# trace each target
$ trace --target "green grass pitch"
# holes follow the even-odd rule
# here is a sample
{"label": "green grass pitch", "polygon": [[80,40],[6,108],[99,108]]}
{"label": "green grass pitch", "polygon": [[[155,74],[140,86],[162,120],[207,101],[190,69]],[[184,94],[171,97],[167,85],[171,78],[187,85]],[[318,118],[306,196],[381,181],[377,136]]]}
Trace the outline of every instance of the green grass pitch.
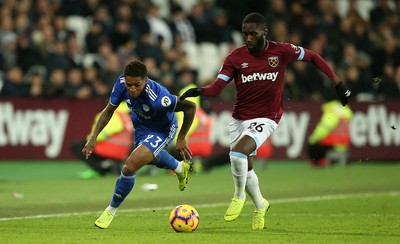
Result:
{"label": "green grass pitch", "polygon": [[[97,229],[93,223],[109,203],[117,176],[109,176],[97,179],[83,180],[76,178],[76,172],[86,169],[83,164],[75,162],[4,162],[0,163],[0,243],[183,243],[400,243],[400,163],[357,163],[344,167],[339,166],[322,169],[314,169],[309,167],[306,162],[292,162],[284,161],[268,162],[263,170],[258,164],[256,168],[263,194],[270,202],[271,206],[266,218],[267,228],[263,230],[251,230],[253,206],[249,198],[239,218],[232,222],[225,222],[222,217],[232,197],[233,187],[229,166],[218,168],[208,173],[195,173],[191,175],[188,187],[184,192],[179,192],[177,181],[174,176],[160,169],[158,175],[152,177],[139,171],[134,189],[120,208],[113,222],[108,229]],[[172,208],[180,204],[189,204],[195,207],[200,215],[200,225],[194,233],[175,233],[169,225],[168,217]],[[143,183],[156,183],[160,187],[156,190],[147,192],[140,190]]]}

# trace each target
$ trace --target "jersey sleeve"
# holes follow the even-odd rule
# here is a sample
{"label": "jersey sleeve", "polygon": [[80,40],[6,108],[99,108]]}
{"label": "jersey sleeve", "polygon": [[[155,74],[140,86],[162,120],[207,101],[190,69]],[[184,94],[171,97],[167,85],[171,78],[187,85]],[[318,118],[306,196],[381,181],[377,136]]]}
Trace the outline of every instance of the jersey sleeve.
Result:
{"label": "jersey sleeve", "polygon": [[121,75],[116,81],[113,87],[110,97],[110,104],[117,106],[120,104],[123,99],[123,90],[125,87],[125,79],[123,75]]}
{"label": "jersey sleeve", "polygon": [[175,95],[170,94],[168,90],[166,89],[160,89],[156,99],[154,103],[154,107],[156,110],[160,110],[172,112],[174,111],[177,103],[177,96]]}
{"label": "jersey sleeve", "polygon": [[225,59],[222,66],[221,67],[219,73],[218,71],[217,79],[221,79],[222,80],[227,84],[233,80],[235,73],[235,69],[232,60],[232,53],[230,53]]}
{"label": "jersey sleeve", "polygon": [[285,51],[285,56],[288,62],[293,61],[299,61],[303,60],[305,53],[305,51],[303,47],[288,43],[282,43],[283,47],[283,48]]}

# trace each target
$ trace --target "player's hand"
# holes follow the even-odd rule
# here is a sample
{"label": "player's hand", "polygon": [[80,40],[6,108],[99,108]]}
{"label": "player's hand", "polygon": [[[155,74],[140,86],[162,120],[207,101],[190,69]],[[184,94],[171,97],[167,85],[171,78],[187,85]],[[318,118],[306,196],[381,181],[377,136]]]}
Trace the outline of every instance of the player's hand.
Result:
{"label": "player's hand", "polygon": [[91,139],[92,140],[87,141],[87,142],[82,150],[82,152],[85,156],[86,159],[88,159],[88,158],[93,152],[93,150],[96,144],[96,141]]}
{"label": "player's hand", "polygon": [[188,146],[186,140],[184,139],[179,139],[178,137],[176,144],[176,148],[179,153],[184,161],[192,159],[192,152]]}
{"label": "player's hand", "polygon": [[189,89],[182,94],[182,96],[180,96],[180,101],[182,101],[187,97],[196,97],[200,95],[202,95],[203,91],[203,89],[201,88],[193,88]]}
{"label": "player's hand", "polygon": [[351,94],[351,92],[345,85],[341,80],[339,83],[335,85],[336,93],[340,100],[342,105],[345,106],[348,102],[349,98]]}

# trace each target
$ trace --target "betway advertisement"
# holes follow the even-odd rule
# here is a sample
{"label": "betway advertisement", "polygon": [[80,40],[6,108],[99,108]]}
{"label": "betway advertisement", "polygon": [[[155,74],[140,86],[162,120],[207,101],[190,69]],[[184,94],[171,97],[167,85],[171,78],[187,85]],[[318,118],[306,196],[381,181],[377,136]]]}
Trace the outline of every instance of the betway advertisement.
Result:
{"label": "betway advertisement", "polygon": [[76,140],[80,140],[84,139],[90,130],[93,120],[95,114],[102,110],[103,103],[99,100],[84,100],[52,99],[10,99],[0,98],[0,160],[5,159],[73,159],[74,157],[70,149],[71,143]]}
{"label": "betway advertisement", "polygon": [[[10,99],[0,98],[0,160],[9,159],[76,159],[69,148],[74,141],[84,139],[90,130],[94,115],[102,110],[104,104],[102,99],[89,100],[45,99]],[[354,114],[350,124],[351,150],[351,160],[356,161],[385,160],[400,160],[400,102],[388,102],[384,103],[351,103]],[[285,112],[277,130],[273,134],[271,138],[273,149],[271,159],[307,159],[306,146],[307,139],[321,115],[321,103],[301,102],[285,102]],[[210,100],[210,115],[214,120],[210,139],[215,145],[215,150],[219,150],[223,147],[227,147],[229,143],[229,130],[228,126],[234,102],[223,102],[215,100]]]}

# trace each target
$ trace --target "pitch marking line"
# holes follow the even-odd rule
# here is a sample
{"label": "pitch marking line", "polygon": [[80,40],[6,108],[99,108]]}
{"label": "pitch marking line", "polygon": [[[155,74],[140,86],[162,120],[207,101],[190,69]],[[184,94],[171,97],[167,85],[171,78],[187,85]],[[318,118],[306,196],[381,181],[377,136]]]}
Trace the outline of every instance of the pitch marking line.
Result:
{"label": "pitch marking line", "polygon": [[[272,199],[270,200],[271,204],[293,203],[298,202],[307,202],[324,201],[345,199],[358,198],[368,197],[387,196],[393,197],[400,196],[400,191],[393,191],[391,192],[369,193],[346,194],[330,195],[317,196],[303,197],[294,198]],[[90,215],[99,213],[99,211],[93,211],[89,212],[80,212],[70,213],[52,214],[42,215],[24,216],[18,217],[0,218],[0,221],[16,220],[29,219],[46,218],[63,217],[80,216],[85,215]],[[171,209],[176,206],[167,206],[165,207],[146,208],[130,209],[122,209],[117,212],[121,213],[138,212],[158,210],[167,210]],[[198,208],[211,208],[216,207],[227,206],[226,202],[222,203],[204,204],[195,205]],[[247,202],[246,205],[251,204],[250,202]]]}

